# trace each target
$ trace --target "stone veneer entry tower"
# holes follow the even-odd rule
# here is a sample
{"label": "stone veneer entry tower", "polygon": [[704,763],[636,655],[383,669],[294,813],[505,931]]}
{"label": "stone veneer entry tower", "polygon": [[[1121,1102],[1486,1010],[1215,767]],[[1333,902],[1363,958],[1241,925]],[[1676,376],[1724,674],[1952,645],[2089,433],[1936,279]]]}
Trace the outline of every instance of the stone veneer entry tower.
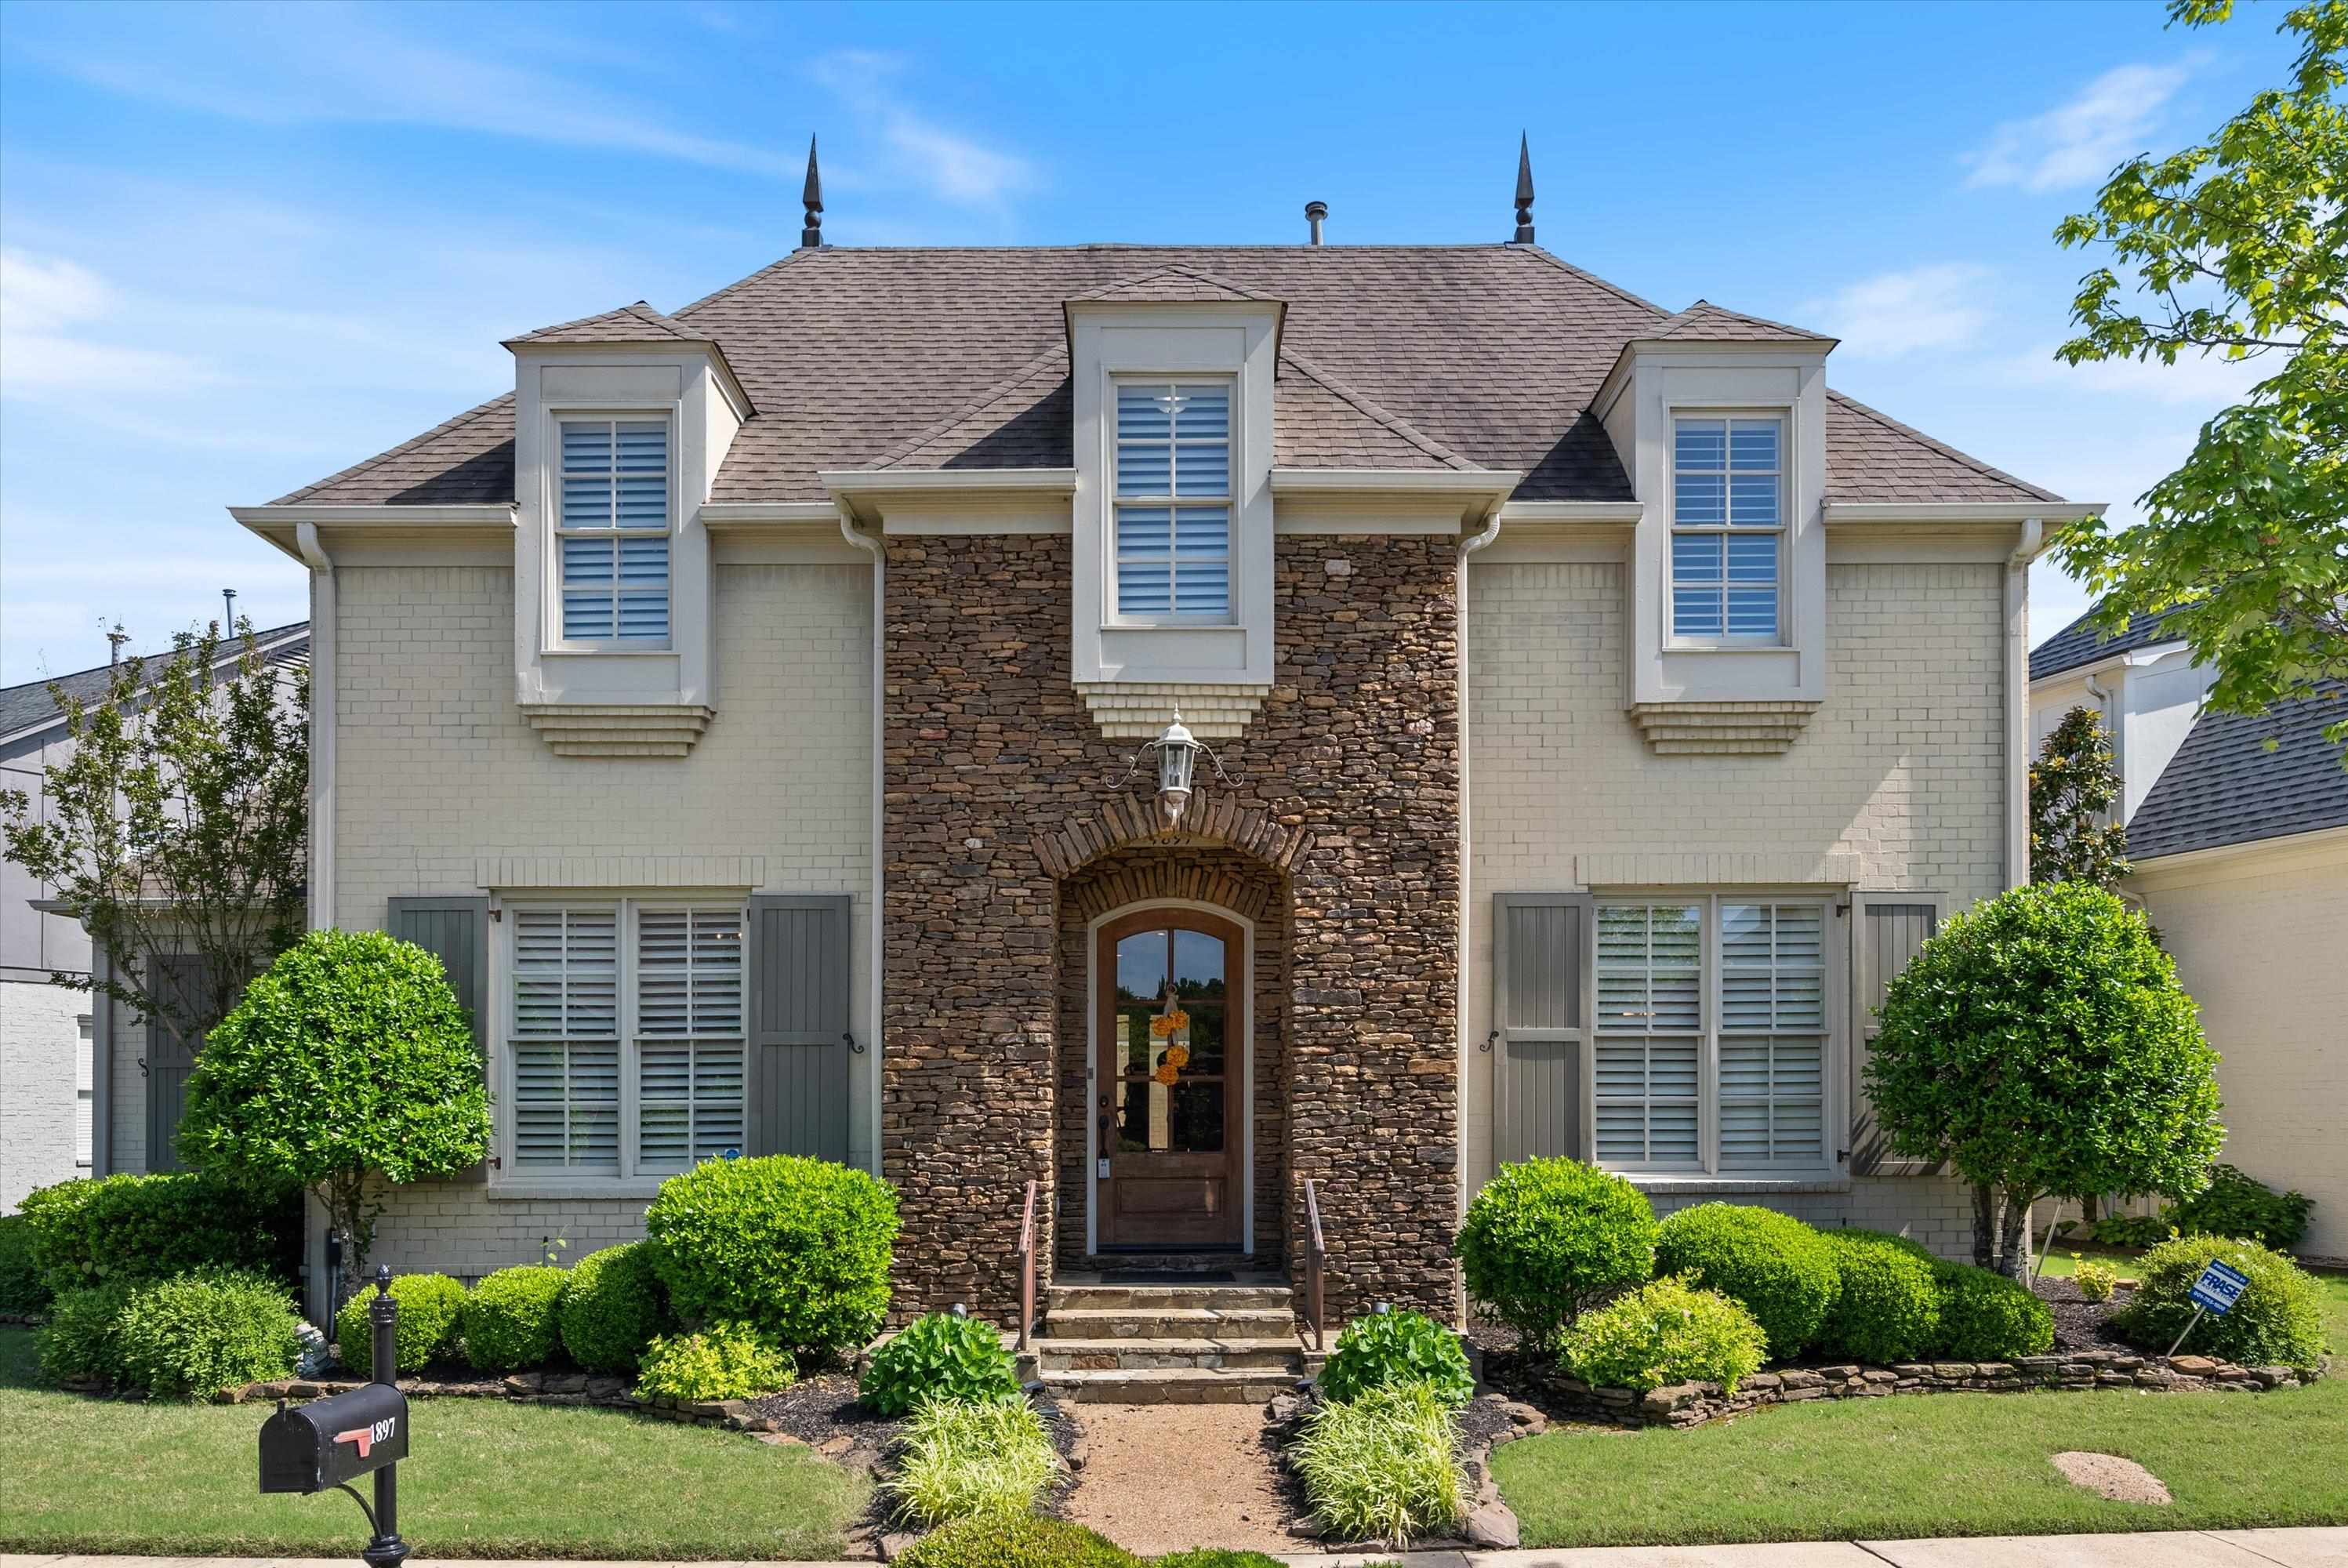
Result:
{"label": "stone veneer entry tower", "polygon": [[884,1172],[903,1198],[897,1285],[901,1315],[961,1303],[1005,1321],[1015,1315],[1021,1191],[1035,1178],[1051,1202],[1045,1228],[1064,1267],[1086,1256],[1085,920],[1142,896],[1183,897],[1251,920],[1260,934],[1250,983],[1256,1090],[1251,1143],[1257,1263],[1294,1255],[1306,1178],[1316,1179],[1332,1258],[1330,1310],[1342,1317],[1387,1301],[1451,1318],[1460,1306],[1448,1246],[1457,1211],[1458,938],[1461,844],[1456,541],[1414,534],[1280,539],[1273,578],[1280,631],[1273,689],[1241,738],[1221,748],[1231,783],[1204,779],[1179,835],[1162,834],[1154,802],[1124,782],[1134,747],[1104,738],[1070,678],[1071,541],[1065,534],[892,537],[886,549]]}

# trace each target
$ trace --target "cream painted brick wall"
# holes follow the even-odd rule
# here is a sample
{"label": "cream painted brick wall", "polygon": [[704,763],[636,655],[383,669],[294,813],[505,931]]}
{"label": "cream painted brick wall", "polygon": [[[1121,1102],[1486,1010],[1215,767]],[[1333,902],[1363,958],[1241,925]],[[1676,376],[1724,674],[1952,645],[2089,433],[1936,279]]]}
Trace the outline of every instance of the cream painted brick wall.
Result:
{"label": "cream painted brick wall", "polygon": [[[1828,698],[1789,752],[1769,757],[1660,756],[1650,750],[1624,711],[1624,567],[1617,562],[1474,562],[1469,569],[1471,882],[1468,1005],[1470,1041],[1482,1042],[1490,1027],[1493,894],[1574,890],[1578,854],[1700,851],[1811,857],[1838,851],[1859,856],[1862,890],[1941,893],[1957,909],[2001,889],[2003,808],[2003,567],[1979,563],[1831,563],[1828,569]],[[1859,1183],[1832,1202],[1804,1198],[1806,1217],[1901,1229],[1911,1208],[1929,1244],[1961,1253],[1970,1247],[1970,1207],[1953,1183],[1889,1179]],[[1462,1079],[1465,1191],[1471,1192],[1492,1171],[1492,1056],[1470,1049]]]}
{"label": "cream painted brick wall", "polygon": [[1758,1203],[1785,1212],[1823,1229],[1852,1227],[1878,1230],[1908,1236],[1937,1254],[1959,1262],[1972,1263],[1972,1208],[1969,1191],[1961,1181],[1946,1177],[1853,1179],[1848,1191],[1769,1194],[1746,1198],[1731,1194],[1653,1193],[1650,1201],[1658,1218],[1719,1196],[1728,1202]]}

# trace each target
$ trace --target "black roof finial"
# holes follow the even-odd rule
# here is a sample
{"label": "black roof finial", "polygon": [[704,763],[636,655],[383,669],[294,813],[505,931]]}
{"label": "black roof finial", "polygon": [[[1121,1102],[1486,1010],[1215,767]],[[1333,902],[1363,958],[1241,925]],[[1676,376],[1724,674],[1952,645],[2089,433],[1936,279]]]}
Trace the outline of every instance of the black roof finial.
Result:
{"label": "black roof finial", "polygon": [[1535,231],[1532,220],[1534,188],[1529,162],[1529,138],[1520,132],[1519,163],[1515,191],[1516,225],[1511,243],[1535,243]]}
{"label": "black roof finial", "polygon": [[799,242],[799,248],[818,248],[825,244],[820,227],[823,206],[815,137],[811,135],[802,200],[805,209],[804,223]]}

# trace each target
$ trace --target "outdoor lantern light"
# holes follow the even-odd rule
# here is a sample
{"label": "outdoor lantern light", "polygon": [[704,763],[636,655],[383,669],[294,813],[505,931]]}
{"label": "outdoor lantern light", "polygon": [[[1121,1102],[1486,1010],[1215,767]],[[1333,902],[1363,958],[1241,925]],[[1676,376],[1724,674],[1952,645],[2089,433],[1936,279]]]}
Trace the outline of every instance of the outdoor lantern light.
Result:
{"label": "outdoor lantern light", "polygon": [[1151,745],[1158,751],[1160,800],[1169,830],[1177,826],[1192,794],[1193,768],[1202,746],[1181,722],[1178,708],[1172,721]]}

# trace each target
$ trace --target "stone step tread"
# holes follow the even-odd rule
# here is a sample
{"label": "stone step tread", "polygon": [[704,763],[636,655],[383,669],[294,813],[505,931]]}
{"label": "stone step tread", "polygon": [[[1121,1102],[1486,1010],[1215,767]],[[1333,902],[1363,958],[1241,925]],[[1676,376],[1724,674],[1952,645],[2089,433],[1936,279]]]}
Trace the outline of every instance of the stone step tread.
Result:
{"label": "stone step tread", "polygon": [[1151,1404],[1210,1403],[1260,1403],[1295,1387],[1297,1375],[1279,1369],[1177,1368],[1044,1371],[1039,1380],[1045,1390],[1071,1402]]}
{"label": "stone step tread", "polygon": [[1165,1328],[1177,1335],[1221,1327],[1275,1336],[1294,1333],[1294,1314],[1286,1304],[1274,1307],[1233,1307],[1202,1306],[1053,1308],[1046,1320],[1045,1332],[1052,1336],[1104,1336],[1097,1331],[1121,1332],[1126,1325],[1144,1325]]}
{"label": "stone step tread", "polygon": [[1293,1296],[1286,1287],[1260,1285],[1125,1286],[1079,1284],[1049,1286],[1046,1296],[1050,1311],[1116,1310],[1153,1311],[1167,1309],[1228,1310],[1263,1310],[1291,1307]]}
{"label": "stone step tread", "polygon": [[1125,1351],[1169,1354],[1228,1352],[1280,1352],[1302,1356],[1306,1348],[1294,1334],[1270,1336],[1139,1337],[1048,1337],[1031,1341],[1030,1350],[1052,1353],[1076,1353]]}

